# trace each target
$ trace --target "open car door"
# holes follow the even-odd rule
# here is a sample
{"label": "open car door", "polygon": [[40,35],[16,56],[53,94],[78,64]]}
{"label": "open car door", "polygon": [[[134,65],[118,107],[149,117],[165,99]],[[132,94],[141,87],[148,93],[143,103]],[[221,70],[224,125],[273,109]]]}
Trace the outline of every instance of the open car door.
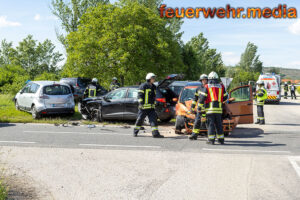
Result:
{"label": "open car door", "polygon": [[232,113],[232,117],[239,117],[238,125],[239,124],[249,124],[253,123],[253,101],[252,88],[249,84],[244,86],[238,87],[230,91],[229,96],[229,98],[234,98],[236,99],[228,104],[227,105]]}

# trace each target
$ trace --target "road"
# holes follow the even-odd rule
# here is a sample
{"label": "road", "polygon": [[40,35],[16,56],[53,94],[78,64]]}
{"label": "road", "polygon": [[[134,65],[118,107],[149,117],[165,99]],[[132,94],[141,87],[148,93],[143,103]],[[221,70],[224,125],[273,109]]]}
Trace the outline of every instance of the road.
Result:
{"label": "road", "polygon": [[205,143],[205,138],[201,138],[197,141],[189,141],[185,135],[180,136],[173,134],[168,127],[160,128],[167,138],[161,139],[152,139],[149,128],[137,138],[132,137],[132,128],[124,127],[113,127],[109,126],[92,128],[85,126],[64,126],[23,124],[0,124],[1,162],[17,176],[26,176],[37,192],[37,199],[234,199],[240,200],[247,199],[287,199],[292,200],[300,199],[300,101],[285,100],[279,105],[265,105],[266,125],[240,125],[226,140],[226,145],[220,145],[210,146]]}

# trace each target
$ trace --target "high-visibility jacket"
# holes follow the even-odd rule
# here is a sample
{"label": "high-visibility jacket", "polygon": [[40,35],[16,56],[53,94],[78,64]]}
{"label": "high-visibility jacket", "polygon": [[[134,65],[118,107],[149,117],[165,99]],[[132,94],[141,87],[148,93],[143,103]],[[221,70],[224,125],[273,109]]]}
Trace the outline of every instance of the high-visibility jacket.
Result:
{"label": "high-visibility jacket", "polygon": [[198,112],[201,112],[202,113],[202,117],[205,117],[205,110],[204,103],[200,103],[199,98],[201,94],[205,95],[205,87],[203,85],[199,86],[196,90],[195,95],[194,93],[194,97],[191,107],[191,109],[194,110],[198,102]]}
{"label": "high-visibility jacket", "polygon": [[215,83],[210,83],[206,85],[205,84],[205,89],[203,94],[200,94],[200,103],[204,103],[205,105],[206,114],[222,114],[223,110],[223,101],[225,101],[228,97],[228,96],[224,87],[223,84]]}
{"label": "high-visibility jacket", "polygon": [[284,87],[284,92],[288,92],[289,88],[287,84],[285,84]]}
{"label": "high-visibility jacket", "polygon": [[110,89],[111,91],[119,88],[120,86],[121,85],[117,82],[118,83],[112,82],[110,85]]}
{"label": "high-visibility jacket", "polygon": [[107,93],[107,90],[106,90],[101,86],[98,84],[89,84],[85,90],[84,95],[84,97],[89,97],[89,98],[103,95]]}
{"label": "high-visibility jacket", "polygon": [[138,99],[140,107],[140,109],[151,109],[155,108],[156,100],[156,86],[153,84],[151,84],[147,82],[142,84],[141,84],[138,91]]}
{"label": "high-visibility jacket", "polygon": [[266,89],[263,87],[261,88],[260,88],[256,91],[257,105],[263,106],[265,102],[265,101],[268,97]]}

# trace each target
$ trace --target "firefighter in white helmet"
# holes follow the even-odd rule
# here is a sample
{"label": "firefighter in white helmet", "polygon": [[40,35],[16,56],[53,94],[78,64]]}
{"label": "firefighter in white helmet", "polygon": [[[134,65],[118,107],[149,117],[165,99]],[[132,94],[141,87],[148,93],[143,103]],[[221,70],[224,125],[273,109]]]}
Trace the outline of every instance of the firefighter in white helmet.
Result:
{"label": "firefighter in white helmet", "polygon": [[146,117],[148,117],[152,128],[152,134],[154,138],[163,138],[164,136],[160,134],[158,130],[157,115],[155,110],[156,100],[156,87],[154,84],[156,77],[154,73],[148,73],[146,77],[146,82],[141,84],[139,88],[138,93],[139,109],[135,128],[133,133],[134,137],[137,137],[138,133],[141,128]]}
{"label": "firefighter in white helmet", "polygon": [[205,87],[203,92],[199,94],[199,102],[200,104],[204,104],[205,108],[207,121],[208,135],[208,139],[207,143],[213,145],[215,142],[216,135],[218,140],[219,144],[224,144],[224,138],[222,122],[223,103],[222,102],[226,100],[228,96],[223,85],[224,84],[220,84],[218,74],[215,72],[211,72],[208,76],[208,83]]}
{"label": "firefighter in white helmet", "polygon": [[103,95],[107,93],[107,90],[102,87],[98,82],[98,79],[97,78],[93,78],[91,83],[87,86],[84,92],[84,98],[90,98],[99,96]]}
{"label": "firefighter in white helmet", "polygon": [[[206,74],[202,74],[200,77],[199,81],[203,84],[199,86],[196,91],[194,97],[191,107],[191,112],[193,113],[197,113],[194,123],[193,131],[190,137],[188,138],[191,140],[197,140],[197,138],[199,134],[201,129],[206,129],[205,120],[206,120],[206,116],[204,104],[198,103],[200,94],[203,93],[204,93],[205,88],[205,84],[206,86],[208,82],[208,77]],[[197,111],[196,110],[196,105],[198,102]]]}
{"label": "firefighter in white helmet", "polygon": [[255,97],[257,100],[257,120],[256,124],[264,125],[265,124],[264,111],[264,103],[268,96],[267,93],[266,89],[264,87],[264,82],[262,80],[258,80],[260,81],[257,81],[258,89],[256,92],[256,96]]}

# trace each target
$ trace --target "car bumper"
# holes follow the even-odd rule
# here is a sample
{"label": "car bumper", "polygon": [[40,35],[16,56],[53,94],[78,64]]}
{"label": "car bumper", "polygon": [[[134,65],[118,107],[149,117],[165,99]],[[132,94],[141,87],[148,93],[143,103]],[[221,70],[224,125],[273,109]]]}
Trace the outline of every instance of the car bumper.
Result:
{"label": "car bumper", "polygon": [[73,114],[75,112],[74,109],[75,108],[47,108],[49,109],[44,109],[40,111],[39,110],[40,114],[45,115],[60,114]]}
{"label": "car bumper", "polygon": [[169,106],[171,107],[162,108],[158,110],[157,111],[158,118],[161,120],[167,120],[175,117],[175,107],[173,106]]}

